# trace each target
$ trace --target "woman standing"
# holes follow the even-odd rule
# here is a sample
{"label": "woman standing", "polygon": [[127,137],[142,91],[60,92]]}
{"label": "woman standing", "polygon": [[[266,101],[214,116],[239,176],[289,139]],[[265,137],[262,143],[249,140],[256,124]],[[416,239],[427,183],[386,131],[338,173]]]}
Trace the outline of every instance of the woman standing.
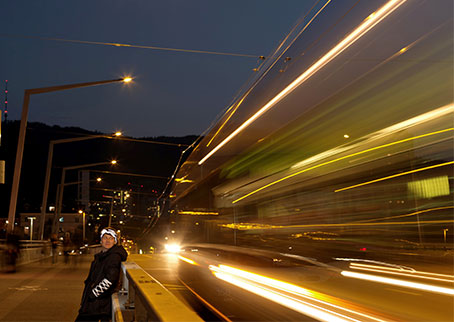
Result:
{"label": "woman standing", "polygon": [[115,229],[108,227],[101,231],[101,243],[102,249],[100,253],[96,254],[90,268],[89,274],[86,280],[81,302],[81,306],[76,321],[109,321],[111,317],[111,294],[114,292],[120,277],[121,262],[126,260],[128,254],[121,245],[117,245],[117,235]]}

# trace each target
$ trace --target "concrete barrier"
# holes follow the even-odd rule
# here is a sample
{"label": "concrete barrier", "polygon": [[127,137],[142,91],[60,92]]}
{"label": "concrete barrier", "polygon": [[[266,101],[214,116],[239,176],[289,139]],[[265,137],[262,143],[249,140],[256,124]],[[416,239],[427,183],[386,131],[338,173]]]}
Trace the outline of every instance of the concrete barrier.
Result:
{"label": "concrete barrier", "polygon": [[[182,302],[158,281],[150,275],[134,262],[126,262],[122,264],[122,289],[118,294],[112,297],[113,303],[112,322],[129,321],[160,321],[167,322],[176,321],[199,322],[204,321],[194,311]],[[123,318],[127,314],[131,318]]]}

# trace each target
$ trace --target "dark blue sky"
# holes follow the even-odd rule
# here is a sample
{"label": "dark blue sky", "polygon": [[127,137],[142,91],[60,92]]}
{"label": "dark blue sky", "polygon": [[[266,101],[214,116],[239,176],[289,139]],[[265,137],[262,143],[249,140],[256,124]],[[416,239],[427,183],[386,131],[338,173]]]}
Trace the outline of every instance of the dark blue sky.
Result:
{"label": "dark blue sky", "polygon": [[302,15],[311,7],[315,0],[240,0],[224,1],[202,0],[169,0],[163,1],[143,0],[15,0],[0,2],[0,42],[0,84],[3,94],[4,80],[8,78],[8,119],[19,119],[24,89],[115,78],[130,74],[135,77],[135,83],[127,87],[117,84],[33,96],[30,105],[29,121],[37,121],[53,125],[74,126],[105,132],[121,129],[129,136],[179,136],[202,133],[227,106],[258,64],[257,58],[209,55],[83,44],[6,36],[10,35],[33,36],[103,42],[239,53],[258,55],[268,55]]}

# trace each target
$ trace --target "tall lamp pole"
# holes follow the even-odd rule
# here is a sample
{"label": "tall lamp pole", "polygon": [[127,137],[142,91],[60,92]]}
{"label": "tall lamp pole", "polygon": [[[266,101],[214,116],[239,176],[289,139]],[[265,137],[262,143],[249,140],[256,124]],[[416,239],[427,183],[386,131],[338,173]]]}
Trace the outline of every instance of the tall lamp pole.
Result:
{"label": "tall lamp pole", "polygon": [[61,213],[65,183],[65,178],[67,169],[68,170],[72,170],[77,169],[97,166],[110,164],[114,165],[118,162],[115,160],[113,160],[109,162],[102,162],[87,164],[80,165],[76,166],[72,166],[63,168],[61,179],[61,183],[59,185],[58,201],[56,203],[56,208],[53,223],[52,233],[56,233],[57,223],[58,218],[60,217]]}
{"label": "tall lamp pole", "polygon": [[86,87],[101,85],[120,82],[129,82],[133,79],[129,78],[120,78],[116,79],[72,84],[49,87],[30,89],[26,89],[24,92],[24,97],[20,127],[19,132],[18,144],[15,162],[9,210],[8,217],[8,232],[11,233],[14,228],[15,216],[19,186],[23,154],[26,130],[28,118],[28,108],[31,94],[32,95],[65,90]]}

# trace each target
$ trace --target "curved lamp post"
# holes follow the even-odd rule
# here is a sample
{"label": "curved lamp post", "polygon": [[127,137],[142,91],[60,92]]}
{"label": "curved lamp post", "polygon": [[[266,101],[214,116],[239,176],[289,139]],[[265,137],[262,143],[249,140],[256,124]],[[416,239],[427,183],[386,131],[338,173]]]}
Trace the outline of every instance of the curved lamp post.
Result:
{"label": "curved lamp post", "polygon": [[81,141],[101,138],[114,139],[119,139],[122,134],[121,132],[117,132],[110,136],[106,135],[95,135],[84,137],[69,138],[67,139],[51,140],[49,144],[47,164],[46,171],[43,194],[41,208],[41,214],[40,227],[39,236],[42,241],[44,237],[44,229],[48,195],[50,178],[53,156],[53,149],[55,144]]}
{"label": "curved lamp post", "polygon": [[84,168],[110,164],[113,165],[117,164],[117,160],[113,160],[109,162],[102,162],[86,164],[74,166],[64,167],[62,171],[61,182],[58,186],[59,186],[57,190],[58,200],[56,200],[56,208],[54,216],[52,231],[52,233],[56,233],[57,224],[57,220],[60,216],[62,207],[63,199],[64,188],[66,184],[65,183],[66,171]]}
{"label": "curved lamp post", "polygon": [[86,87],[122,82],[123,83],[129,83],[133,78],[128,77],[126,78],[120,78],[116,79],[72,84],[48,87],[31,89],[26,89],[24,92],[24,101],[23,103],[21,120],[19,132],[18,144],[15,162],[9,210],[8,217],[8,232],[11,233],[14,227],[16,207],[17,205],[17,198],[19,186],[23,154],[26,130],[28,118],[28,108],[31,95],[65,90]]}

